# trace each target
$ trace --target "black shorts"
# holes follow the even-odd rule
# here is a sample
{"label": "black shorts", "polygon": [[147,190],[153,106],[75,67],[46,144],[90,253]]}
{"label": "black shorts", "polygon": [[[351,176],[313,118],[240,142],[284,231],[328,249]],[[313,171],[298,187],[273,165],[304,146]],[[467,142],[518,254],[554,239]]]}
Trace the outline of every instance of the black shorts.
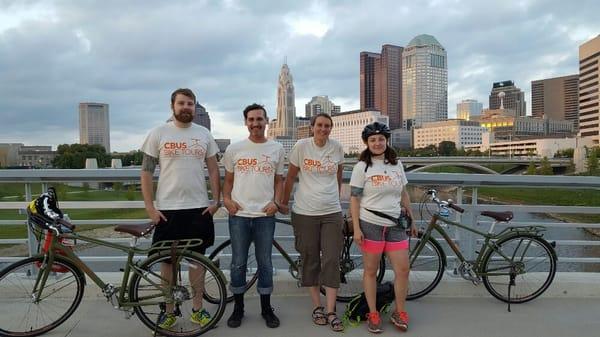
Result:
{"label": "black shorts", "polygon": [[206,254],[206,249],[214,244],[215,235],[213,217],[209,212],[201,213],[207,208],[199,208],[195,209],[171,210],[162,210],[161,212],[167,219],[167,221],[161,220],[154,230],[152,244],[162,241],[169,240],[194,239],[200,239],[203,241],[201,245],[193,247],[190,249],[201,254]]}

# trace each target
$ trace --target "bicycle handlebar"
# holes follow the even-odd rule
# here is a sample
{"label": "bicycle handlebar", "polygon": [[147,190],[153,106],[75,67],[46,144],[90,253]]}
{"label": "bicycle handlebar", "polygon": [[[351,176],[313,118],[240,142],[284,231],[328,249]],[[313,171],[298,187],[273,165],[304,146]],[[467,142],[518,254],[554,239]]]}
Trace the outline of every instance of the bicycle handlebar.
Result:
{"label": "bicycle handlebar", "polygon": [[72,224],[66,220],[62,219],[58,219],[57,218],[56,223],[62,225],[66,227],[70,230],[73,231],[75,229],[75,225]]}
{"label": "bicycle handlebar", "polygon": [[453,203],[453,202],[450,198],[446,201],[440,200],[437,196],[437,191],[433,189],[431,189],[426,192],[426,194],[430,196],[430,199],[441,207],[449,207],[463,214],[465,210],[462,208]]}

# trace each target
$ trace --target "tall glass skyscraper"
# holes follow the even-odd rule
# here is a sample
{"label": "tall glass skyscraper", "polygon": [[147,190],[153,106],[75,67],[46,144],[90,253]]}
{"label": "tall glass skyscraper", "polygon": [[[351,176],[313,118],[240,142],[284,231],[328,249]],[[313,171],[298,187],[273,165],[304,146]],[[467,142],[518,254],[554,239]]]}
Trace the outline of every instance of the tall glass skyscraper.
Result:
{"label": "tall glass skyscraper", "polygon": [[403,127],[419,126],[426,122],[446,120],[448,115],[448,85],[447,54],[445,48],[431,35],[422,34],[414,37],[404,49],[402,56],[402,107]]}

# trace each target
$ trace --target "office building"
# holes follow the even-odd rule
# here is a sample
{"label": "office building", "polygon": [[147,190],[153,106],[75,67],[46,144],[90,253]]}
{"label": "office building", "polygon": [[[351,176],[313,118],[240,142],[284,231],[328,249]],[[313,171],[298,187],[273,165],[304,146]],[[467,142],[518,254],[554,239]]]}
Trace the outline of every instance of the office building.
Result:
{"label": "office building", "polygon": [[457,104],[457,119],[467,120],[468,121],[471,117],[475,117],[480,116],[484,105],[476,100],[470,99],[466,99]]}
{"label": "office building", "polygon": [[[522,90],[516,87],[513,81],[503,81],[501,82],[494,82],[489,98],[489,109],[493,110],[498,109],[507,109],[514,110],[517,116],[526,116],[526,105],[524,93]],[[504,97],[501,103],[500,97]],[[502,91],[503,95],[499,95]]]}
{"label": "office building", "polygon": [[402,53],[405,48],[389,44],[382,45],[381,53],[361,52],[360,57],[360,92],[361,110],[376,110],[389,117],[391,129],[402,127]]}
{"label": "office building", "polygon": [[579,97],[578,91],[579,81],[579,74],[532,81],[531,86],[531,91],[532,116],[539,118],[545,117],[556,120],[568,120],[573,121],[575,129],[577,131],[579,115],[578,114],[579,105],[578,101]]}
{"label": "office building", "polygon": [[363,111],[357,110],[353,111],[343,112],[332,117],[333,123],[333,127],[330,136],[330,138],[337,140],[342,144],[345,153],[359,153],[366,147],[362,140],[361,135],[362,131],[366,125],[377,121],[381,123],[388,124],[389,120],[388,116],[383,115],[378,111]]}
{"label": "office building", "polygon": [[427,122],[423,123],[421,127],[414,128],[413,140],[414,148],[424,148],[430,145],[438,146],[443,141],[449,141],[454,142],[457,149],[463,148],[468,145],[482,144],[482,135],[485,129],[477,122],[460,119],[454,119],[445,121]]}
{"label": "office building", "polygon": [[448,83],[447,54],[445,49],[433,36],[424,34],[413,38],[403,51],[402,70],[402,107],[403,128],[409,128],[421,125],[426,122],[446,120],[448,115]]}
{"label": "office building", "polygon": [[110,134],[109,111],[109,105],[102,103],[79,103],[79,124],[80,144],[96,144],[104,146],[107,153],[110,153]]}
{"label": "office building", "polygon": [[211,130],[211,120],[209,114],[206,110],[204,106],[203,106],[197,102],[195,108],[195,115],[193,121],[193,123],[203,126],[209,130]]}
{"label": "office building", "polygon": [[325,113],[329,115],[333,115],[339,113],[340,113],[341,109],[339,105],[335,105],[331,100],[329,100],[328,96],[314,96],[305,106],[305,117],[310,118],[320,113]]}
{"label": "office building", "polygon": [[510,109],[484,109],[482,115],[477,118],[473,118],[470,120],[478,122],[489,131],[493,134],[494,141],[507,141],[545,137],[572,137],[575,133],[573,121],[561,120],[557,120],[546,118],[536,118],[528,116],[515,116],[515,111]]}
{"label": "office building", "polygon": [[281,69],[278,81],[277,96],[277,113],[276,120],[269,124],[268,133],[268,137],[273,140],[277,137],[284,137],[290,139],[296,139],[296,122],[295,99],[295,93],[292,76],[288,65],[284,63]]}
{"label": "office building", "polygon": [[599,83],[600,79],[600,34],[598,36],[586,42],[579,47],[579,135],[584,141],[592,146],[600,146],[600,87]]}

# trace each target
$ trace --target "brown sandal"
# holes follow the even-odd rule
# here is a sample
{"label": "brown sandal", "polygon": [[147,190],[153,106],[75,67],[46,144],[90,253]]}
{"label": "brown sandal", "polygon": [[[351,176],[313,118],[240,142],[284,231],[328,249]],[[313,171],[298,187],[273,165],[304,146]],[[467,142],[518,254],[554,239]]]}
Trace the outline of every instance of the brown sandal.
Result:
{"label": "brown sandal", "polygon": [[317,325],[326,325],[328,324],[326,315],[325,314],[324,308],[323,306],[319,306],[314,309],[312,313],[312,318],[313,322]]}
{"label": "brown sandal", "polygon": [[342,322],[338,317],[336,313],[337,312],[331,312],[327,313],[327,320],[332,330],[336,332],[343,332],[344,330],[344,326]]}

